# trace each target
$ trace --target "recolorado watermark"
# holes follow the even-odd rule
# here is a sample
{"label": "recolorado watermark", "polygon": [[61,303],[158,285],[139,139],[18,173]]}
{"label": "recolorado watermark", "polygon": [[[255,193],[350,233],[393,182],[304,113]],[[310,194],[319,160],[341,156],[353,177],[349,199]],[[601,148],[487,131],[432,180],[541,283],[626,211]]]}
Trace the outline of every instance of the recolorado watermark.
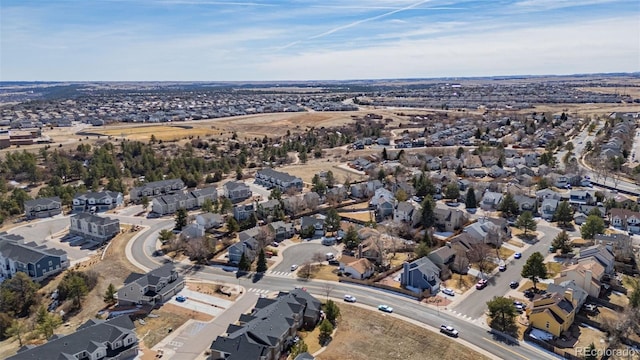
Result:
{"label": "recolorado watermark", "polygon": [[640,355],[640,350],[632,348],[610,349],[611,348],[603,349],[599,349],[587,347],[576,347],[576,356],[593,356],[599,358],[603,356],[612,357],[630,357],[634,355]]}

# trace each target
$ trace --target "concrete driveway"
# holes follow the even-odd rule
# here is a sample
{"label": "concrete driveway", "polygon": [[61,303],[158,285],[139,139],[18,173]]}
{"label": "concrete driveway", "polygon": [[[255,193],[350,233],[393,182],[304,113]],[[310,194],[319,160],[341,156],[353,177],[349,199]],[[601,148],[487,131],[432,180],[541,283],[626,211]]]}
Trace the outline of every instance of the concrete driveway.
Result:
{"label": "concrete driveway", "polygon": [[307,262],[311,262],[315,253],[319,253],[323,254],[323,261],[324,259],[324,254],[331,252],[335,254],[339,254],[339,250],[335,247],[322,245],[319,240],[311,240],[313,241],[288,246],[283,250],[281,250],[283,259],[280,263],[271,270],[272,272],[281,273],[291,272],[291,265],[296,264],[300,266]]}
{"label": "concrete driveway", "polygon": [[233,302],[197,292],[184,288],[178,295],[184,296],[188,299],[183,302],[178,302],[175,296],[167,302],[182,307],[186,309],[201,312],[216,317],[222,313],[233,304]]}

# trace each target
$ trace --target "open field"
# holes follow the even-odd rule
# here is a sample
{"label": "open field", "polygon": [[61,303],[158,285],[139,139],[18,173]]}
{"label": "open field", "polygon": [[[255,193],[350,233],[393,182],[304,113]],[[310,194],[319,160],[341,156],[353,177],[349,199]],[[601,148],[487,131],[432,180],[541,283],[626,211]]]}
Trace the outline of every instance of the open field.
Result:
{"label": "open field", "polygon": [[349,212],[339,213],[340,216],[345,219],[353,219],[365,222],[370,221],[374,218],[371,212],[367,211],[365,212]]}
{"label": "open field", "polygon": [[477,280],[476,277],[468,274],[463,275],[454,273],[451,278],[444,282],[444,287],[452,289],[458,293],[464,293],[469,289],[475,286]]}
{"label": "open field", "polygon": [[632,97],[636,98],[640,97],[640,86],[636,85],[637,86],[627,86],[605,87],[586,87],[578,88],[578,90],[587,91],[597,93],[607,94],[611,94],[628,95]]}
{"label": "open field", "polygon": [[[407,360],[412,359],[421,360],[425,358],[447,360],[478,360],[487,358],[446,337],[429,331],[420,327],[377,312],[362,309],[358,307],[340,303],[341,317],[335,336],[326,350],[316,357],[320,360],[339,360],[398,359]],[[304,341],[309,345],[314,339],[310,338]]]}
{"label": "open field", "polygon": [[145,347],[150,349],[167,336],[170,332],[175,330],[190,319],[206,322],[212,320],[211,316],[175,305],[171,304],[164,304],[161,309],[154,310],[150,313],[159,317],[148,317],[144,319],[144,326],[136,321],[136,333],[144,342]]}
{"label": "open field", "polygon": [[167,141],[173,141],[191,137],[195,138],[200,137],[205,137],[219,134],[221,132],[199,127],[189,128],[180,126],[158,125],[151,125],[139,126],[121,128],[107,128],[96,130],[91,129],[91,133],[100,134],[106,136],[125,138],[130,140],[146,142],[150,140],[152,135],[158,140]]}
{"label": "open field", "polygon": [[545,265],[547,269],[548,277],[551,278],[555,277],[558,274],[562,271],[562,267],[563,267],[561,263],[551,262],[547,262],[549,263],[545,263]]}
{"label": "open field", "polygon": [[334,175],[336,184],[343,184],[347,178],[351,182],[365,180],[367,177],[346,170],[338,166],[338,161],[326,159],[309,160],[306,164],[298,164],[280,167],[279,170],[301,178],[305,183],[311,183],[314,175],[322,171],[331,171]]}

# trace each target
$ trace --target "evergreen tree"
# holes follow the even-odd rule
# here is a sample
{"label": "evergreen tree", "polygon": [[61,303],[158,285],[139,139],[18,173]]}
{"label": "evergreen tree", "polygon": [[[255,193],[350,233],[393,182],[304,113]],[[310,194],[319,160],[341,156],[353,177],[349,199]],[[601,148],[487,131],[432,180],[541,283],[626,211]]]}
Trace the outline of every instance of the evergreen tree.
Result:
{"label": "evergreen tree", "polygon": [[330,339],[334,329],[334,326],[326,319],[324,319],[320,325],[319,330],[319,338],[318,338],[321,345],[323,345],[327,343]]}
{"label": "evergreen tree", "polygon": [[115,295],[117,291],[112,283],[110,283],[107,288],[106,290],[103,298],[105,303],[109,304],[107,305],[112,305],[116,303]]}
{"label": "evergreen tree", "polygon": [[337,231],[338,230],[340,226],[341,218],[336,209],[332,208],[328,210],[326,215],[325,222],[328,231],[333,232]]}
{"label": "evergreen tree", "polygon": [[602,234],[605,229],[605,225],[604,221],[601,216],[597,215],[589,215],[584,223],[581,228],[581,234],[584,239],[593,239],[596,234]]}
{"label": "evergreen tree", "polygon": [[230,233],[234,233],[240,230],[240,227],[237,221],[233,217],[229,217],[227,221],[227,232]]}
{"label": "evergreen tree", "polygon": [[518,215],[519,211],[519,207],[513,196],[509,191],[504,196],[497,209],[502,212],[502,216],[506,218],[510,218],[516,215]]}
{"label": "evergreen tree", "polygon": [[529,279],[533,282],[534,290],[537,290],[537,284],[540,279],[546,279],[548,276],[547,269],[544,263],[544,258],[540,252],[534,252],[528,259],[523,268],[521,274],[521,276]]}
{"label": "evergreen tree", "polygon": [[525,238],[527,235],[528,231],[535,231],[537,227],[537,224],[534,219],[530,211],[525,211],[525,212],[521,214],[518,218],[516,222],[516,227],[520,228],[518,229],[523,229]]}
{"label": "evergreen tree", "polygon": [[261,249],[258,257],[256,271],[259,273],[264,273],[266,272],[268,268],[265,254],[264,249]]}
{"label": "evergreen tree", "polygon": [[465,205],[467,209],[473,209],[477,208],[477,202],[475,193],[475,189],[473,187],[469,187],[467,191],[465,201]]}
{"label": "evergreen tree", "polygon": [[203,201],[201,208],[203,212],[208,213],[212,212],[213,207],[213,203],[211,199],[208,198]]}
{"label": "evergreen tree", "polygon": [[552,242],[552,246],[554,250],[561,250],[562,255],[563,254],[567,254],[572,251],[569,236],[566,231],[563,230],[563,231],[558,234],[553,240]]}
{"label": "evergreen tree", "polygon": [[244,252],[243,252],[240,259],[238,266],[238,267],[240,271],[249,271],[251,267],[251,263],[250,262],[246,256]]}
{"label": "evergreen tree", "polygon": [[457,201],[460,195],[459,187],[457,183],[452,183],[447,184],[445,191],[445,198]]}
{"label": "evergreen tree", "polygon": [[382,155],[383,160],[388,160],[388,156],[386,148],[387,147],[383,148]]}
{"label": "evergreen tree", "polygon": [[422,205],[421,222],[423,227],[427,229],[435,225],[435,217],[434,210],[435,204],[432,198],[427,197],[423,200]]}
{"label": "evergreen tree", "polygon": [[561,224],[562,226],[566,226],[573,220],[572,209],[567,201],[561,201],[558,205],[556,210],[554,214],[554,220]]}
{"label": "evergreen tree", "polygon": [[175,224],[174,228],[177,230],[182,230],[187,224],[187,219],[188,215],[187,210],[183,208],[180,208],[176,211],[175,216]]}
{"label": "evergreen tree", "polygon": [[515,330],[517,330],[515,319],[517,315],[516,309],[511,299],[503,297],[494,297],[493,299],[487,302],[489,312],[489,316],[491,320],[489,326],[502,332],[511,333]]}
{"label": "evergreen tree", "polygon": [[328,300],[324,306],[325,316],[326,314],[326,319],[328,320],[335,326],[338,318],[340,317],[340,309],[334,301],[330,300]]}
{"label": "evergreen tree", "polygon": [[358,246],[359,242],[359,239],[357,230],[352,226],[351,225],[348,229],[347,233],[345,234],[344,241],[345,246],[349,249],[354,249]]}

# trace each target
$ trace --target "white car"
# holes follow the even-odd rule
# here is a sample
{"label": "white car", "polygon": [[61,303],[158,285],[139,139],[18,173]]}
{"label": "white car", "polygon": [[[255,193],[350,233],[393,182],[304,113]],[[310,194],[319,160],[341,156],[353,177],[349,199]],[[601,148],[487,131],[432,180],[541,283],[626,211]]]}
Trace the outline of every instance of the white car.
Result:
{"label": "white car", "polygon": [[354,296],[350,295],[344,295],[344,301],[347,302],[355,303],[356,302],[356,298]]}
{"label": "white car", "polygon": [[292,266],[291,264],[291,271],[293,271],[297,270],[298,266],[297,264],[293,264]]}
{"label": "white car", "polygon": [[448,335],[454,337],[458,337],[459,333],[458,330],[454,329],[452,326],[444,325],[444,324],[440,326],[440,332]]}
{"label": "white car", "polygon": [[452,289],[446,288],[444,288],[440,291],[445,294],[450,296],[454,296],[455,294],[455,293]]}

